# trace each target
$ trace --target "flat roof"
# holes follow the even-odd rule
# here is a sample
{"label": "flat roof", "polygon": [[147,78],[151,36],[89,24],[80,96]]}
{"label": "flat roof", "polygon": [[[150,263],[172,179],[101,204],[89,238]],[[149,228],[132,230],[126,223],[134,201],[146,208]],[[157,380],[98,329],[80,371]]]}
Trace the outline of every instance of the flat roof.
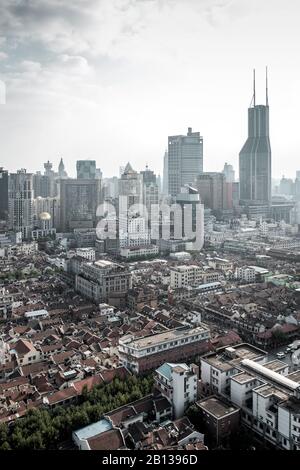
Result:
{"label": "flat roof", "polygon": [[256,377],[248,373],[244,372],[238,374],[234,376],[233,376],[231,380],[233,380],[241,384],[243,384],[253,380],[254,379],[256,379]]}
{"label": "flat roof", "polygon": [[300,370],[296,370],[298,371],[295,371],[287,375],[286,377],[300,384]]}
{"label": "flat roof", "polygon": [[112,262],[107,260],[99,260],[94,262],[94,265],[101,267],[106,267],[114,265],[115,263]]}
{"label": "flat roof", "polygon": [[268,274],[269,272],[270,271],[266,269],[261,267],[255,266],[248,266],[249,268],[254,269],[257,273],[262,274]]}
{"label": "flat roof", "polygon": [[255,389],[255,392],[259,394],[264,397],[267,397],[271,395],[275,395],[279,400],[284,401],[288,399],[289,398],[289,394],[285,393],[281,390],[278,388],[274,386],[269,384],[265,384],[260,387]]}
{"label": "flat roof", "polygon": [[49,314],[47,310],[43,309],[40,310],[32,311],[30,311],[25,313],[25,317],[33,317],[37,316],[46,315],[48,316]]}
{"label": "flat roof", "polygon": [[77,438],[81,440],[85,440],[90,438],[94,436],[109,430],[113,427],[110,421],[106,419],[101,419],[101,420],[97,422],[78,430],[73,433],[75,434]]}
{"label": "flat roof", "polygon": [[235,407],[231,405],[228,405],[219,399],[215,397],[211,397],[199,402],[197,402],[197,405],[215,417],[219,419],[225,417],[230,414],[239,410]]}
{"label": "flat roof", "polygon": [[265,363],[264,362],[264,367],[266,367],[268,369],[276,372],[282,370],[288,366],[288,364],[282,361],[276,360],[272,360],[272,361]]}
{"label": "flat roof", "polygon": [[221,352],[213,353],[201,359],[218,369],[223,371],[227,371],[235,367],[238,367],[244,359],[250,359],[254,360],[266,355],[267,353],[253,346],[246,344],[242,344],[229,348],[222,348]]}
{"label": "flat roof", "polygon": [[210,282],[212,283],[201,284],[197,286],[197,289],[201,290],[202,289],[209,287],[217,287],[221,286],[221,282]]}
{"label": "flat roof", "polygon": [[144,349],[142,348],[150,347],[157,344],[182,338],[186,336],[190,336],[202,333],[208,331],[208,329],[203,327],[198,327],[196,328],[167,330],[167,331],[153,335],[135,339],[131,342],[126,343],[129,346],[135,348]]}

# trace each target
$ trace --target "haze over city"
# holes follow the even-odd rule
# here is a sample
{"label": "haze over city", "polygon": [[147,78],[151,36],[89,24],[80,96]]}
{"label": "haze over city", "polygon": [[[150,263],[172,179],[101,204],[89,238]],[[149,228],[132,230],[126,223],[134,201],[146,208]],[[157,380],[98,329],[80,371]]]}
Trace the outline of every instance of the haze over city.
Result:
{"label": "haze over city", "polygon": [[298,63],[300,38],[298,23],[300,8],[298,0],[290,0],[288,9],[282,0],[251,1],[141,0],[76,0],[72,2],[51,0],[25,2],[21,1],[2,0],[0,7],[0,77],[6,86],[6,105],[0,105],[1,165],[12,171],[24,166],[29,171],[40,170],[43,162],[49,159],[57,165],[62,155],[69,174],[75,174],[76,159],[95,159],[106,177],[118,174],[118,167],[128,161],[139,171],[148,163],[155,172],[162,174],[163,160],[168,135],[182,134],[189,125],[204,137],[204,171],[221,171],[226,160],[238,170],[238,155],[247,136],[247,111],[252,95],[252,68],[257,69],[257,104],[265,103],[264,79],[265,65],[269,66],[270,82],[270,132],[272,144],[272,177],[295,177],[299,155],[300,141],[298,126],[300,68]]}

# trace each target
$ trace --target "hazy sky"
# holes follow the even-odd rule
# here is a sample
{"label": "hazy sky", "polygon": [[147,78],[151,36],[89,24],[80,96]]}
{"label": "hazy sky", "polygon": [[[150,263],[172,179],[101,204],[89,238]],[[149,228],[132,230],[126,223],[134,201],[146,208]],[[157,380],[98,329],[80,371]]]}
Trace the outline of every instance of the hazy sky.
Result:
{"label": "hazy sky", "polygon": [[257,103],[264,102],[264,71],[267,64],[270,72],[270,119],[274,177],[293,176],[300,167],[300,0],[39,0],[0,0],[0,78],[6,83],[7,103],[0,106],[0,165],[12,170],[22,167],[32,170],[42,169],[43,162],[49,159],[56,165],[63,155],[69,174],[75,174],[76,159],[96,159],[105,176],[117,174],[120,166],[129,160],[137,170],[143,169],[146,163],[158,172],[162,171],[163,157],[168,135],[186,133],[188,127],[201,132],[204,138],[204,171],[221,171],[226,160],[238,168],[238,154],[246,138],[247,128],[247,111],[252,95],[252,68],[257,68]]}

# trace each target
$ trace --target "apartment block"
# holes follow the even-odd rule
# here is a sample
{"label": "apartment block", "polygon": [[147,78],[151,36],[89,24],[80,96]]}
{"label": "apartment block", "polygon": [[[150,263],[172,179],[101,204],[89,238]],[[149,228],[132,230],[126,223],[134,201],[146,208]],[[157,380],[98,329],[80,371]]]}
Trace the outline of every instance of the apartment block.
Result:
{"label": "apartment block", "polygon": [[252,346],[243,344],[221,350],[201,358],[201,386],[203,393],[216,395],[224,398],[227,402],[239,407],[241,411],[241,421],[243,425],[249,428],[262,438],[278,448],[288,450],[300,450],[300,371],[290,372],[288,364],[278,360],[267,361],[267,353]]}
{"label": "apartment block", "polygon": [[142,373],[155,368],[168,361],[180,361],[189,359],[201,354],[209,350],[210,330],[205,326],[200,326],[196,328],[183,327],[176,329],[167,330],[164,332],[139,338],[135,338],[130,335],[124,337],[120,339],[118,349],[120,359],[123,365],[137,374]]}
{"label": "apartment block", "polygon": [[165,363],[155,371],[155,384],[160,393],[168,399],[172,404],[174,416],[176,419],[182,416],[189,405],[196,402],[197,398],[198,367],[194,365],[189,366],[186,364]]}

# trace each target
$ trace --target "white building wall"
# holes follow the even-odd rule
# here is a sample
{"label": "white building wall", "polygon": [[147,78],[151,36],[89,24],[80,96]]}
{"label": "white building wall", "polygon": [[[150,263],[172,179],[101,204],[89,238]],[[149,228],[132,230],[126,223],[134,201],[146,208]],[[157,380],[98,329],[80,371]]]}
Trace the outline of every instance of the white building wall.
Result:
{"label": "white building wall", "polygon": [[211,366],[205,362],[203,361],[201,361],[201,379],[202,383],[206,385],[208,383],[210,386],[211,384]]}
{"label": "white building wall", "polygon": [[185,374],[181,375],[180,374],[173,371],[172,373],[173,389],[173,403],[175,418],[179,418],[179,417],[183,416],[185,407],[184,388],[184,380]]}
{"label": "white building wall", "polygon": [[233,403],[241,407],[244,403],[246,399],[246,384],[241,384],[233,380],[231,380],[230,396]]}

